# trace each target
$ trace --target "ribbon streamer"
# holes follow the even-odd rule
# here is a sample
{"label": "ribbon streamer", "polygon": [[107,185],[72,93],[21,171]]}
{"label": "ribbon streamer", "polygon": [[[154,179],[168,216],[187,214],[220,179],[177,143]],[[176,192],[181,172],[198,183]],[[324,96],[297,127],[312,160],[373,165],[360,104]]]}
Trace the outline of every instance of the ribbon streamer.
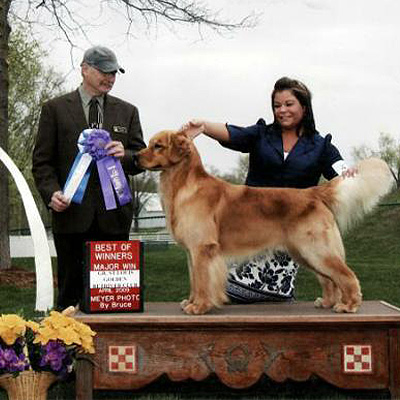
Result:
{"label": "ribbon streamer", "polygon": [[132,196],[120,162],[119,160],[112,156],[108,156],[107,152],[104,148],[111,140],[109,132],[101,129],[85,129],[80,135],[78,139],[78,144],[79,152],[74,162],[69,174],[63,191],[65,196],[74,203],[81,204],[91,172],[92,161],[95,161],[97,167],[106,210],[111,210],[117,208],[115,194],[120,205],[124,205],[128,203],[132,200]]}
{"label": "ribbon streamer", "polygon": [[64,188],[63,193],[68,200],[81,204],[83,197],[90,175],[90,169],[91,163],[93,159],[89,154],[85,153],[79,153],[76,158],[72,167]]}
{"label": "ribbon streamer", "polygon": [[53,276],[52,271],[50,250],[44,225],[42,221],[34,199],[27,183],[24,177],[15,164],[5,151],[0,146],[0,158],[11,174],[15,182],[22,199],[33,241],[36,276],[36,304],[35,309],[38,311],[46,311],[53,308],[54,302]]}

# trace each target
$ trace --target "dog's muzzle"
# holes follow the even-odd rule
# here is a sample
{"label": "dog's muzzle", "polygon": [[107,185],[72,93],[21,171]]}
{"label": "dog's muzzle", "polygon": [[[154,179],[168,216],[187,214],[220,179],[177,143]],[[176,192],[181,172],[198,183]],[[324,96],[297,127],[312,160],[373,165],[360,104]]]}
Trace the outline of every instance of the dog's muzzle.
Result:
{"label": "dog's muzzle", "polygon": [[135,153],[133,156],[133,161],[136,167],[140,169],[143,169],[140,164],[139,157],[138,153]]}

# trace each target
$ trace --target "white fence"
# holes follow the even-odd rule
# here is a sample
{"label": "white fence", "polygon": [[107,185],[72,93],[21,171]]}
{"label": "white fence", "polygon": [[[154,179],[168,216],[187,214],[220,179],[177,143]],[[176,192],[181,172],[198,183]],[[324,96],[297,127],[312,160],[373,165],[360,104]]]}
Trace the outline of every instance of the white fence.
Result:
{"label": "white fence", "polygon": [[[11,257],[14,258],[33,257],[34,255],[33,241],[31,236],[29,235],[27,236],[10,236],[10,249]],[[50,253],[51,257],[55,257],[56,253],[53,239],[49,238],[48,241],[50,249]]]}
{"label": "white fence", "polygon": [[[34,256],[33,241],[31,235],[25,236],[10,236],[10,250],[12,258],[19,258],[32,257]],[[143,234],[130,234],[130,240],[140,240],[146,243],[166,243],[171,244],[175,243],[172,237],[166,232],[159,232],[161,233]],[[51,257],[56,257],[56,253],[53,239],[49,237],[48,241],[50,249],[50,253]]]}
{"label": "white fence", "polygon": [[173,239],[169,233],[165,232],[160,232],[162,233],[155,233],[147,234],[137,233],[139,234],[131,233],[130,236],[130,240],[140,240],[144,242],[160,242],[175,243],[174,239]]}

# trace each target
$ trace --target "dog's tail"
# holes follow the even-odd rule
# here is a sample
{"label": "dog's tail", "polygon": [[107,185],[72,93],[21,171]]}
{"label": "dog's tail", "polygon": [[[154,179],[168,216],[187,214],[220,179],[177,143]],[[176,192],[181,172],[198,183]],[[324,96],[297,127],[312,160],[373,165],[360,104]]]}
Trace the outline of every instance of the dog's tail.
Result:
{"label": "dog's tail", "polygon": [[325,195],[323,200],[333,213],[341,231],[344,232],[359,220],[375,206],[383,196],[391,190],[394,182],[393,176],[387,164],[383,161],[377,158],[370,158],[360,161],[357,166],[359,172],[353,177],[338,177],[328,182],[324,185],[326,190],[321,190]]}

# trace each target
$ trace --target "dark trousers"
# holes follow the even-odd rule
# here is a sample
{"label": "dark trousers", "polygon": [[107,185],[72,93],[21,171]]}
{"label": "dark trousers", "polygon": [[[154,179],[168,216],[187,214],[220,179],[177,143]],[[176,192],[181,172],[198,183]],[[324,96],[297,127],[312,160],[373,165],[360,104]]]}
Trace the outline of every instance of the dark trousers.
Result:
{"label": "dark trousers", "polygon": [[85,259],[86,252],[85,247],[86,242],[91,241],[123,241],[129,239],[129,233],[117,234],[112,234],[101,231],[95,222],[89,230],[83,233],[64,234],[54,233],[54,242],[57,254],[57,280],[58,286],[57,309],[61,310],[66,308],[71,305],[75,306],[81,301],[83,294],[83,271],[86,264]]}

